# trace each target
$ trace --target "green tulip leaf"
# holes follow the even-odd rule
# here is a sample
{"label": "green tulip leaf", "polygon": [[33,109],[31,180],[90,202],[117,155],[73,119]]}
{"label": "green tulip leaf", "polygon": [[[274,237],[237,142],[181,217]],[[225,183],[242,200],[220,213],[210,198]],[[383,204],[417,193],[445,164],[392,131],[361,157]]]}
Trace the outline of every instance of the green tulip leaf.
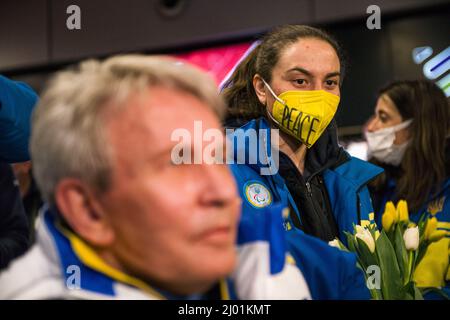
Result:
{"label": "green tulip leaf", "polygon": [[402,276],[402,279],[404,279],[403,283],[407,283],[409,279],[408,260],[408,252],[405,245],[402,233],[401,232],[401,228],[396,228],[395,233],[395,238],[394,246],[397,260],[400,272]]}
{"label": "green tulip leaf", "polygon": [[402,290],[403,288],[403,284],[401,280],[401,276],[394,248],[386,233],[383,230],[376,242],[376,251],[378,258],[379,264],[381,271],[381,286],[384,299],[403,299],[403,294]]}
{"label": "green tulip leaf", "polygon": [[355,239],[354,235],[351,234],[347,232],[344,232],[347,238],[347,243],[349,251],[356,253],[357,253]]}

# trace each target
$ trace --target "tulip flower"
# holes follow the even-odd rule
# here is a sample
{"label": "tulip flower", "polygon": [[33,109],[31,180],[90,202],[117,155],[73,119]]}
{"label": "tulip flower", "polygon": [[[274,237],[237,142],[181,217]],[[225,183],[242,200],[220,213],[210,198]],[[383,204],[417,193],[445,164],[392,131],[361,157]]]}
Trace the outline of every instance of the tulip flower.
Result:
{"label": "tulip flower", "polygon": [[394,218],[394,222],[398,222],[399,220],[399,219],[398,215],[397,210],[393,202],[392,201],[388,201],[386,204],[385,208],[385,212],[387,212],[393,216]]}
{"label": "tulip flower", "polygon": [[333,247],[338,248],[340,249],[340,245],[338,240],[336,239],[333,240],[328,242],[329,245]]}
{"label": "tulip flower", "polygon": [[402,222],[406,222],[409,221],[409,216],[407,202],[404,200],[400,200],[397,205],[397,214],[398,220]]}
{"label": "tulip flower", "polygon": [[409,250],[417,250],[419,243],[419,230],[417,226],[415,227],[407,228],[404,233],[403,237],[405,244],[406,249]]}
{"label": "tulip flower", "polygon": [[437,222],[438,222],[436,218],[434,217],[433,217],[429,219],[426,226],[424,234],[425,239],[429,240],[430,237],[432,233],[436,230],[437,226]]}
{"label": "tulip flower", "polygon": [[360,239],[366,244],[368,248],[371,253],[374,253],[375,249],[375,240],[374,240],[370,231],[358,225],[356,227],[356,232],[355,237]]}
{"label": "tulip flower", "polygon": [[385,210],[382,216],[382,224],[383,228],[386,232],[390,231],[391,228],[396,221],[397,223],[397,212],[394,204],[390,201],[386,203]]}
{"label": "tulip flower", "polygon": [[382,224],[383,228],[386,232],[390,231],[390,230],[393,225],[395,221],[393,220],[395,219],[393,215],[386,212],[385,212],[382,217]]}
{"label": "tulip flower", "polygon": [[378,238],[380,237],[380,232],[381,231],[377,230],[375,232],[375,241],[379,239]]}
{"label": "tulip flower", "polygon": [[443,230],[437,230],[433,232],[432,232],[429,237],[428,240],[431,242],[435,242],[440,240],[447,235],[447,231]]}
{"label": "tulip flower", "polygon": [[355,228],[356,234],[360,233],[364,233],[364,232],[366,229],[360,225],[355,225]]}

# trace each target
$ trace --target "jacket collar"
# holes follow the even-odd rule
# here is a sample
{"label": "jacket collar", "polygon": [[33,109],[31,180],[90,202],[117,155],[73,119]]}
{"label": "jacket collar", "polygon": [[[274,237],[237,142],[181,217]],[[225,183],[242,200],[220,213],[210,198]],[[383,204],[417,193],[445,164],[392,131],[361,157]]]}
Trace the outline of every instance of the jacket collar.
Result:
{"label": "jacket collar", "polygon": [[82,290],[85,290],[108,296],[115,296],[114,283],[121,283],[136,289],[155,299],[165,299],[165,297],[155,289],[144,282],[120,271],[110,266],[84,241],[74,233],[57,221],[55,210],[48,209],[43,212],[43,218],[46,229],[55,245],[61,268],[65,283],[69,284],[73,281],[74,267],[79,268],[80,280],[78,284]]}
{"label": "jacket collar", "polygon": [[[314,145],[307,153],[307,162],[312,161],[316,161],[312,168],[316,170],[315,174],[328,169],[334,171],[350,181],[354,184],[356,189],[358,189],[365,185],[371,180],[384,171],[379,167],[362,160],[352,157],[346,152],[341,147],[337,146],[337,142],[333,137],[333,133],[336,128],[330,127],[327,136],[319,139],[320,145]],[[271,147],[271,128],[268,122],[263,118],[252,120],[233,132],[229,137],[233,140],[234,153],[233,154],[235,163],[239,163],[238,154],[245,155],[245,164],[260,173],[261,168],[275,168],[278,173],[278,158],[272,156],[272,152],[278,151]],[[246,133],[250,136],[249,131],[253,131],[257,134],[258,146],[256,154],[253,149],[249,146],[249,141],[246,139],[244,144],[237,137]],[[336,157],[327,162],[320,157],[332,152]],[[322,148],[326,148],[326,144],[331,151],[317,151]],[[270,176],[276,180],[279,175],[275,174]],[[323,168],[317,168],[319,163],[323,164]],[[314,155],[308,156],[309,152]]]}
{"label": "jacket collar", "polygon": [[[58,222],[56,209],[47,209],[42,213],[46,231],[50,237],[46,235],[40,235],[39,239],[44,247],[49,247],[48,239],[51,239],[56,248],[56,254],[62,268],[61,273],[66,284],[70,283],[73,273],[68,271],[72,270],[74,266],[78,267],[81,280],[79,284],[80,289],[107,296],[115,296],[118,298],[128,298],[117,296],[115,289],[115,284],[122,284],[135,289],[144,295],[152,299],[164,300],[168,299],[187,300],[194,300],[201,299],[203,295],[177,296],[162,290],[156,289],[145,282],[110,266],[84,241],[81,238]],[[228,298],[228,287],[224,279],[219,283],[221,296],[224,300]]]}
{"label": "jacket collar", "polygon": [[[233,141],[233,159],[234,163],[247,165],[254,170],[259,172],[263,169],[269,170],[274,173],[273,175],[278,172],[278,160],[274,152],[278,152],[278,150],[272,147],[271,141],[277,137],[272,137],[271,127],[264,118],[260,118],[248,122],[243,126],[236,129],[232,129],[232,133],[227,129],[227,137]],[[245,159],[244,163],[241,162]],[[278,141],[273,142],[278,143]]]}

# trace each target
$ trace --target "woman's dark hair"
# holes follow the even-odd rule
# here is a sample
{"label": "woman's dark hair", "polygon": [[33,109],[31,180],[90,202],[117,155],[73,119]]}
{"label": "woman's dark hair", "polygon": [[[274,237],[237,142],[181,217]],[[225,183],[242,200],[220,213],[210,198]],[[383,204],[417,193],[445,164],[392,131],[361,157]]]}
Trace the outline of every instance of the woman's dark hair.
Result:
{"label": "woman's dark hair", "polygon": [[[430,195],[439,192],[440,188],[446,177],[445,156],[446,137],[448,136],[450,128],[450,106],[442,90],[432,82],[427,80],[417,80],[413,81],[396,81],[379,91],[379,96],[386,95],[390,98],[399,112],[403,120],[414,119],[408,128],[410,133],[410,143],[401,162],[401,170],[398,174],[396,189],[396,200],[403,199],[407,200],[410,210],[414,212],[420,209],[427,201]],[[373,182],[376,190],[384,187],[385,177],[381,177]]]}
{"label": "woman's dark hair", "polygon": [[232,118],[237,117],[246,120],[257,118],[266,115],[265,106],[261,104],[256,95],[253,85],[253,78],[255,74],[258,74],[267,81],[271,82],[272,71],[279,59],[282,51],[300,39],[313,38],[322,40],[330,44],[334,49],[339,58],[341,67],[341,77],[343,77],[345,69],[342,51],[336,40],[324,31],[313,27],[302,25],[286,25],[274,29],[263,37],[260,43],[238,66],[230,78],[225,84],[222,93],[228,105],[228,118]]}

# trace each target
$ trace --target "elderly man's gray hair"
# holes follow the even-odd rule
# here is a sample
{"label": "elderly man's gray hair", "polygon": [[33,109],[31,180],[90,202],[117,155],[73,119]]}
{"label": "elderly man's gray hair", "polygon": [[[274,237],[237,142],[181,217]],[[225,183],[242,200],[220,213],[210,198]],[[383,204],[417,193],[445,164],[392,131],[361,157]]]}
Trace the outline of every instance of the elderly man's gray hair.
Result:
{"label": "elderly man's gray hair", "polygon": [[45,200],[54,204],[54,192],[59,180],[68,177],[74,177],[86,182],[99,191],[106,191],[109,185],[111,172],[110,161],[111,151],[106,140],[101,115],[109,108],[120,108],[124,106],[129,95],[146,89],[152,86],[164,86],[190,93],[206,103],[221,118],[225,110],[224,102],[219,96],[217,86],[207,74],[193,67],[166,57],[154,57],[139,55],[125,55],[110,58],[102,62],[91,60],[79,64],[76,68],[58,73],[52,80],[39,103],[33,116],[31,141],[30,145],[34,176]]}

